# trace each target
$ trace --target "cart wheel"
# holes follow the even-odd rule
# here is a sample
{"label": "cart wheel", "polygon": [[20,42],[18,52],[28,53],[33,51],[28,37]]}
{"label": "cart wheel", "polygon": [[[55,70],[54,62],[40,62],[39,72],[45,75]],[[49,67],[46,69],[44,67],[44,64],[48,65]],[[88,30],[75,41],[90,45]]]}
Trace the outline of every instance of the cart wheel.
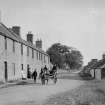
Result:
{"label": "cart wheel", "polygon": [[45,86],[45,80],[43,79],[41,81],[43,86],[44,84]]}
{"label": "cart wheel", "polygon": [[54,82],[56,85],[57,79],[57,78],[54,78]]}

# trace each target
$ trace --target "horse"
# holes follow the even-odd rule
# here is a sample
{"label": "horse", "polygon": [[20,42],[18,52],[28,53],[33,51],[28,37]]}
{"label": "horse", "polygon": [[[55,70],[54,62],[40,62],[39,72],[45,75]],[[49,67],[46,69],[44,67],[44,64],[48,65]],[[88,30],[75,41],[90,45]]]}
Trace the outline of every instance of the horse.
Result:
{"label": "horse", "polygon": [[[57,81],[57,73],[55,72],[42,72],[39,74],[39,78],[41,78],[42,85],[46,85],[45,84],[47,80],[47,85],[50,78],[51,79],[54,81],[55,84]],[[52,71],[51,69],[50,71]]]}
{"label": "horse", "polygon": [[44,73],[40,73],[39,75],[39,79],[41,79],[42,86],[43,85],[45,85],[45,74]]}

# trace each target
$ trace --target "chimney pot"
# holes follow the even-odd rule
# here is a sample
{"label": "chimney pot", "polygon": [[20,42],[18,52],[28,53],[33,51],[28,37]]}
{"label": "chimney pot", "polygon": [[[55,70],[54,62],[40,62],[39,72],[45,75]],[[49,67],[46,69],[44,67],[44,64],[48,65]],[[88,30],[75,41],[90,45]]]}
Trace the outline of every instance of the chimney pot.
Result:
{"label": "chimney pot", "polygon": [[33,34],[30,32],[32,31],[28,32],[27,37],[27,41],[33,44]]}
{"label": "chimney pot", "polygon": [[42,49],[42,40],[37,39],[36,44],[36,48]]}
{"label": "chimney pot", "polygon": [[20,36],[20,26],[13,26],[12,29],[13,32]]}

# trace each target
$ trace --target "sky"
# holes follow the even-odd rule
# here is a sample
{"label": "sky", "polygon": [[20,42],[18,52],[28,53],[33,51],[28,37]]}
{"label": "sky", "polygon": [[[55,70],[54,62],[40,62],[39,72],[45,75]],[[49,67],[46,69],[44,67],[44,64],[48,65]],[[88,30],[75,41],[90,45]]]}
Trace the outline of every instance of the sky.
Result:
{"label": "sky", "polygon": [[8,27],[12,27],[12,26],[16,25],[21,27],[21,35],[23,39],[26,39],[26,35],[28,31],[31,31],[34,35],[34,41],[38,39],[39,38],[41,38],[43,42],[43,49],[46,50],[53,44],[56,43],[60,43],[68,46],[77,48],[82,54],[84,58],[84,64],[85,64],[92,59],[101,59],[102,55],[105,51],[105,0],[0,0],[1,21]]}

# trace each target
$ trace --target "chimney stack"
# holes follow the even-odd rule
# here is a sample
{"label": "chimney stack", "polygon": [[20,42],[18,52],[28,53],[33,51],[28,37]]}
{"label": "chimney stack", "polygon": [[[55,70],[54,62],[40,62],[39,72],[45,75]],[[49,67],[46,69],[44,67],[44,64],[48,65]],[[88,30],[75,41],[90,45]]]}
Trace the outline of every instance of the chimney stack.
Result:
{"label": "chimney stack", "polygon": [[33,44],[33,34],[30,32],[28,32],[27,36],[27,40],[28,42]]}
{"label": "chimney stack", "polygon": [[20,36],[20,27],[18,26],[13,26],[12,29],[13,32]]}
{"label": "chimney stack", "polygon": [[105,59],[105,53],[103,53],[102,58]]}
{"label": "chimney stack", "polygon": [[36,48],[41,49],[42,49],[42,40],[40,39],[39,41],[39,38],[36,42]]}

